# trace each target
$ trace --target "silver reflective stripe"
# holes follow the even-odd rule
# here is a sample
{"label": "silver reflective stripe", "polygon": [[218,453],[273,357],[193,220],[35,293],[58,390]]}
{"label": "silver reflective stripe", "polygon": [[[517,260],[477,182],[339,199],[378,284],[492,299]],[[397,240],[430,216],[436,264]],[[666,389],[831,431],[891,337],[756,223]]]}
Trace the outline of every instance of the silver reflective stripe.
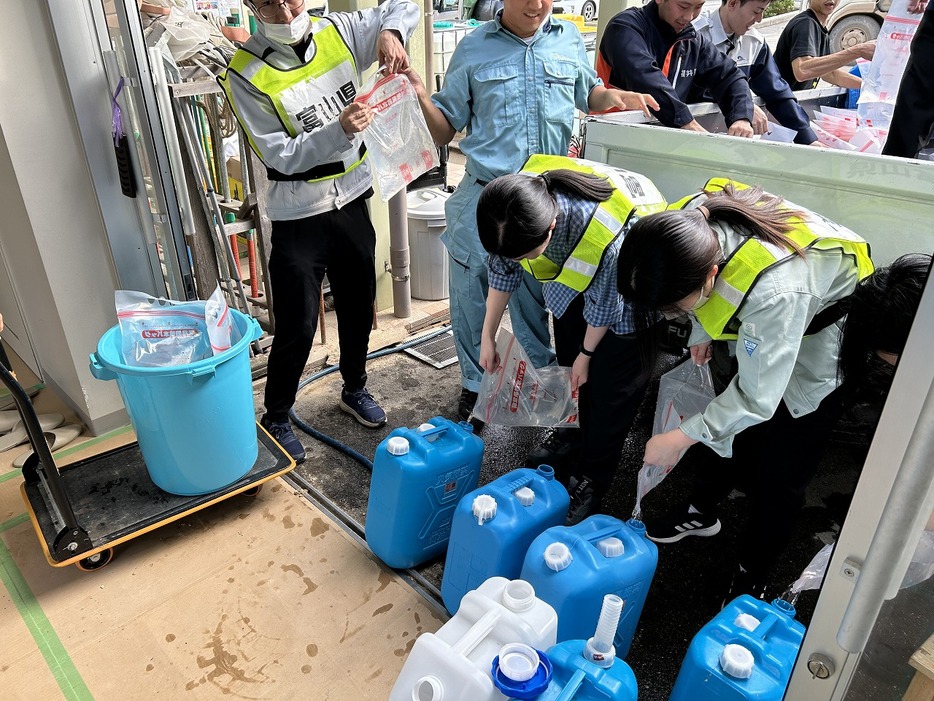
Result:
{"label": "silver reflective stripe", "polygon": [[744,297],[744,293],[730,284],[722,276],[717,279],[714,287],[715,291],[726,301],[733,307],[738,308],[742,304]]}
{"label": "silver reflective stripe", "polygon": [[602,206],[598,206],[593,217],[616,236],[623,228],[623,224],[604,208]]}
{"label": "silver reflective stripe", "polygon": [[577,258],[571,257],[564,263],[563,268],[586,276],[591,279],[595,274],[598,266],[589,264]]}
{"label": "silver reflective stripe", "polygon": [[240,73],[243,78],[251,82],[257,73],[265,64],[258,59],[254,58],[247,65]]}

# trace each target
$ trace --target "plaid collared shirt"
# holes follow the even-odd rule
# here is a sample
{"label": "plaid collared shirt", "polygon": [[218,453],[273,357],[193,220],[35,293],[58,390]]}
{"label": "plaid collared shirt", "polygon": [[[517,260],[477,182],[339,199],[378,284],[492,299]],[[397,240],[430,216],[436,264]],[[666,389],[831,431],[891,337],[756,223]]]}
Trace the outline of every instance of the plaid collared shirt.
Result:
{"label": "plaid collared shirt", "polygon": [[[584,319],[592,327],[609,327],[610,331],[618,335],[630,334],[636,331],[631,308],[618,293],[617,282],[617,258],[622,239],[622,234],[608,248],[591,284],[584,293]],[[559,209],[556,225],[552,237],[544,253],[551,261],[563,261],[567,259],[590,221],[597,205],[594,201],[558,193],[556,197]],[[520,286],[522,277],[525,272],[518,261],[491,254],[488,260],[489,288],[512,293]],[[579,292],[563,284],[555,282],[543,282],[543,293],[546,305],[556,318],[560,319]]]}

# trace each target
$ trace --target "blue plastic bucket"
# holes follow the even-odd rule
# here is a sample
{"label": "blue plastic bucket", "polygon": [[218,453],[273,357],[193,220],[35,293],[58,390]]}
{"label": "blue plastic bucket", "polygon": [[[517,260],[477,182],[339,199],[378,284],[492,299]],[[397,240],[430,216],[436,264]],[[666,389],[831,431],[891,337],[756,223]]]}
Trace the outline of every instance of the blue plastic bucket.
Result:
{"label": "blue plastic bucket", "polygon": [[483,455],[483,443],[467,422],[455,423],[438,415],[420,428],[396,428],[378,446],[375,453],[365,523],[365,535],[368,546],[383,562],[394,568],[408,568],[422,563],[445,552],[450,534],[453,511],[461,498],[477,486]]}
{"label": "blue plastic bucket", "polygon": [[610,516],[596,514],[571,527],[561,526],[549,528],[532,541],[524,560],[520,577],[534,587],[537,596],[554,607],[558,615],[558,641],[586,639],[592,636],[601,611],[603,599],[606,594],[615,594],[624,600],[624,605],[613,642],[618,660],[628,653],[657,564],[657,546],[646,537],[644,524],[635,520],[624,522]]}
{"label": "blue plastic bucket", "polygon": [[542,466],[535,470],[520,467],[463,496],[454,511],[441,588],[442,599],[449,613],[455,614],[463,596],[494,575],[516,580],[519,576],[524,556],[534,538],[548,528],[564,524],[570,498],[563,485],[554,478],[554,470],[548,466]]}
{"label": "blue plastic bucket", "polygon": [[241,335],[240,340],[229,349],[215,356],[184,365],[161,367],[134,367],[123,363],[121,329],[115,325],[101,336],[96,352],[90,355],[90,371],[98,380],[115,380],[138,438],[140,449],[152,481],[166,492],[181,495],[198,495],[218,490],[238,480],[250,470],[257,459],[258,448],[248,346],[263,334],[255,319],[231,309],[230,313]]}
{"label": "blue plastic bucket", "polygon": [[743,594],[731,602],[697,633],[691,643],[670,697],[670,701],[780,701],[783,697],[805,633],[804,625],[794,619],[795,608],[787,602],[777,599],[770,604]]}

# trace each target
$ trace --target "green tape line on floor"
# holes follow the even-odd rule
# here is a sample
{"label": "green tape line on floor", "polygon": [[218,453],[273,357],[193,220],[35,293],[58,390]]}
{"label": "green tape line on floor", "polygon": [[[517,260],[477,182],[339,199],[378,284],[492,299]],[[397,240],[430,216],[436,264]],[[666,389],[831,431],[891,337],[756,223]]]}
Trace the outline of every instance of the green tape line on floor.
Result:
{"label": "green tape line on floor", "polygon": [[[93,701],[93,697],[28,585],[5,544],[0,540],[0,578],[15,605],[67,701]],[[23,514],[0,524],[0,533],[28,521],[28,516]]]}

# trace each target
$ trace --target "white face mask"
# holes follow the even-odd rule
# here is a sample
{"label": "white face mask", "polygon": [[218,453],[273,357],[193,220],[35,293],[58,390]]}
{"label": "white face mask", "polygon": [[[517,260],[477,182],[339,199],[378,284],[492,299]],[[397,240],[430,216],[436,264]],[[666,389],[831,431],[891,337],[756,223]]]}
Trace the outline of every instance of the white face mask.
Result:
{"label": "white face mask", "polygon": [[301,12],[288,24],[264,23],[265,35],[271,40],[290,46],[301,42],[305,37],[310,25],[310,19],[307,12]]}

